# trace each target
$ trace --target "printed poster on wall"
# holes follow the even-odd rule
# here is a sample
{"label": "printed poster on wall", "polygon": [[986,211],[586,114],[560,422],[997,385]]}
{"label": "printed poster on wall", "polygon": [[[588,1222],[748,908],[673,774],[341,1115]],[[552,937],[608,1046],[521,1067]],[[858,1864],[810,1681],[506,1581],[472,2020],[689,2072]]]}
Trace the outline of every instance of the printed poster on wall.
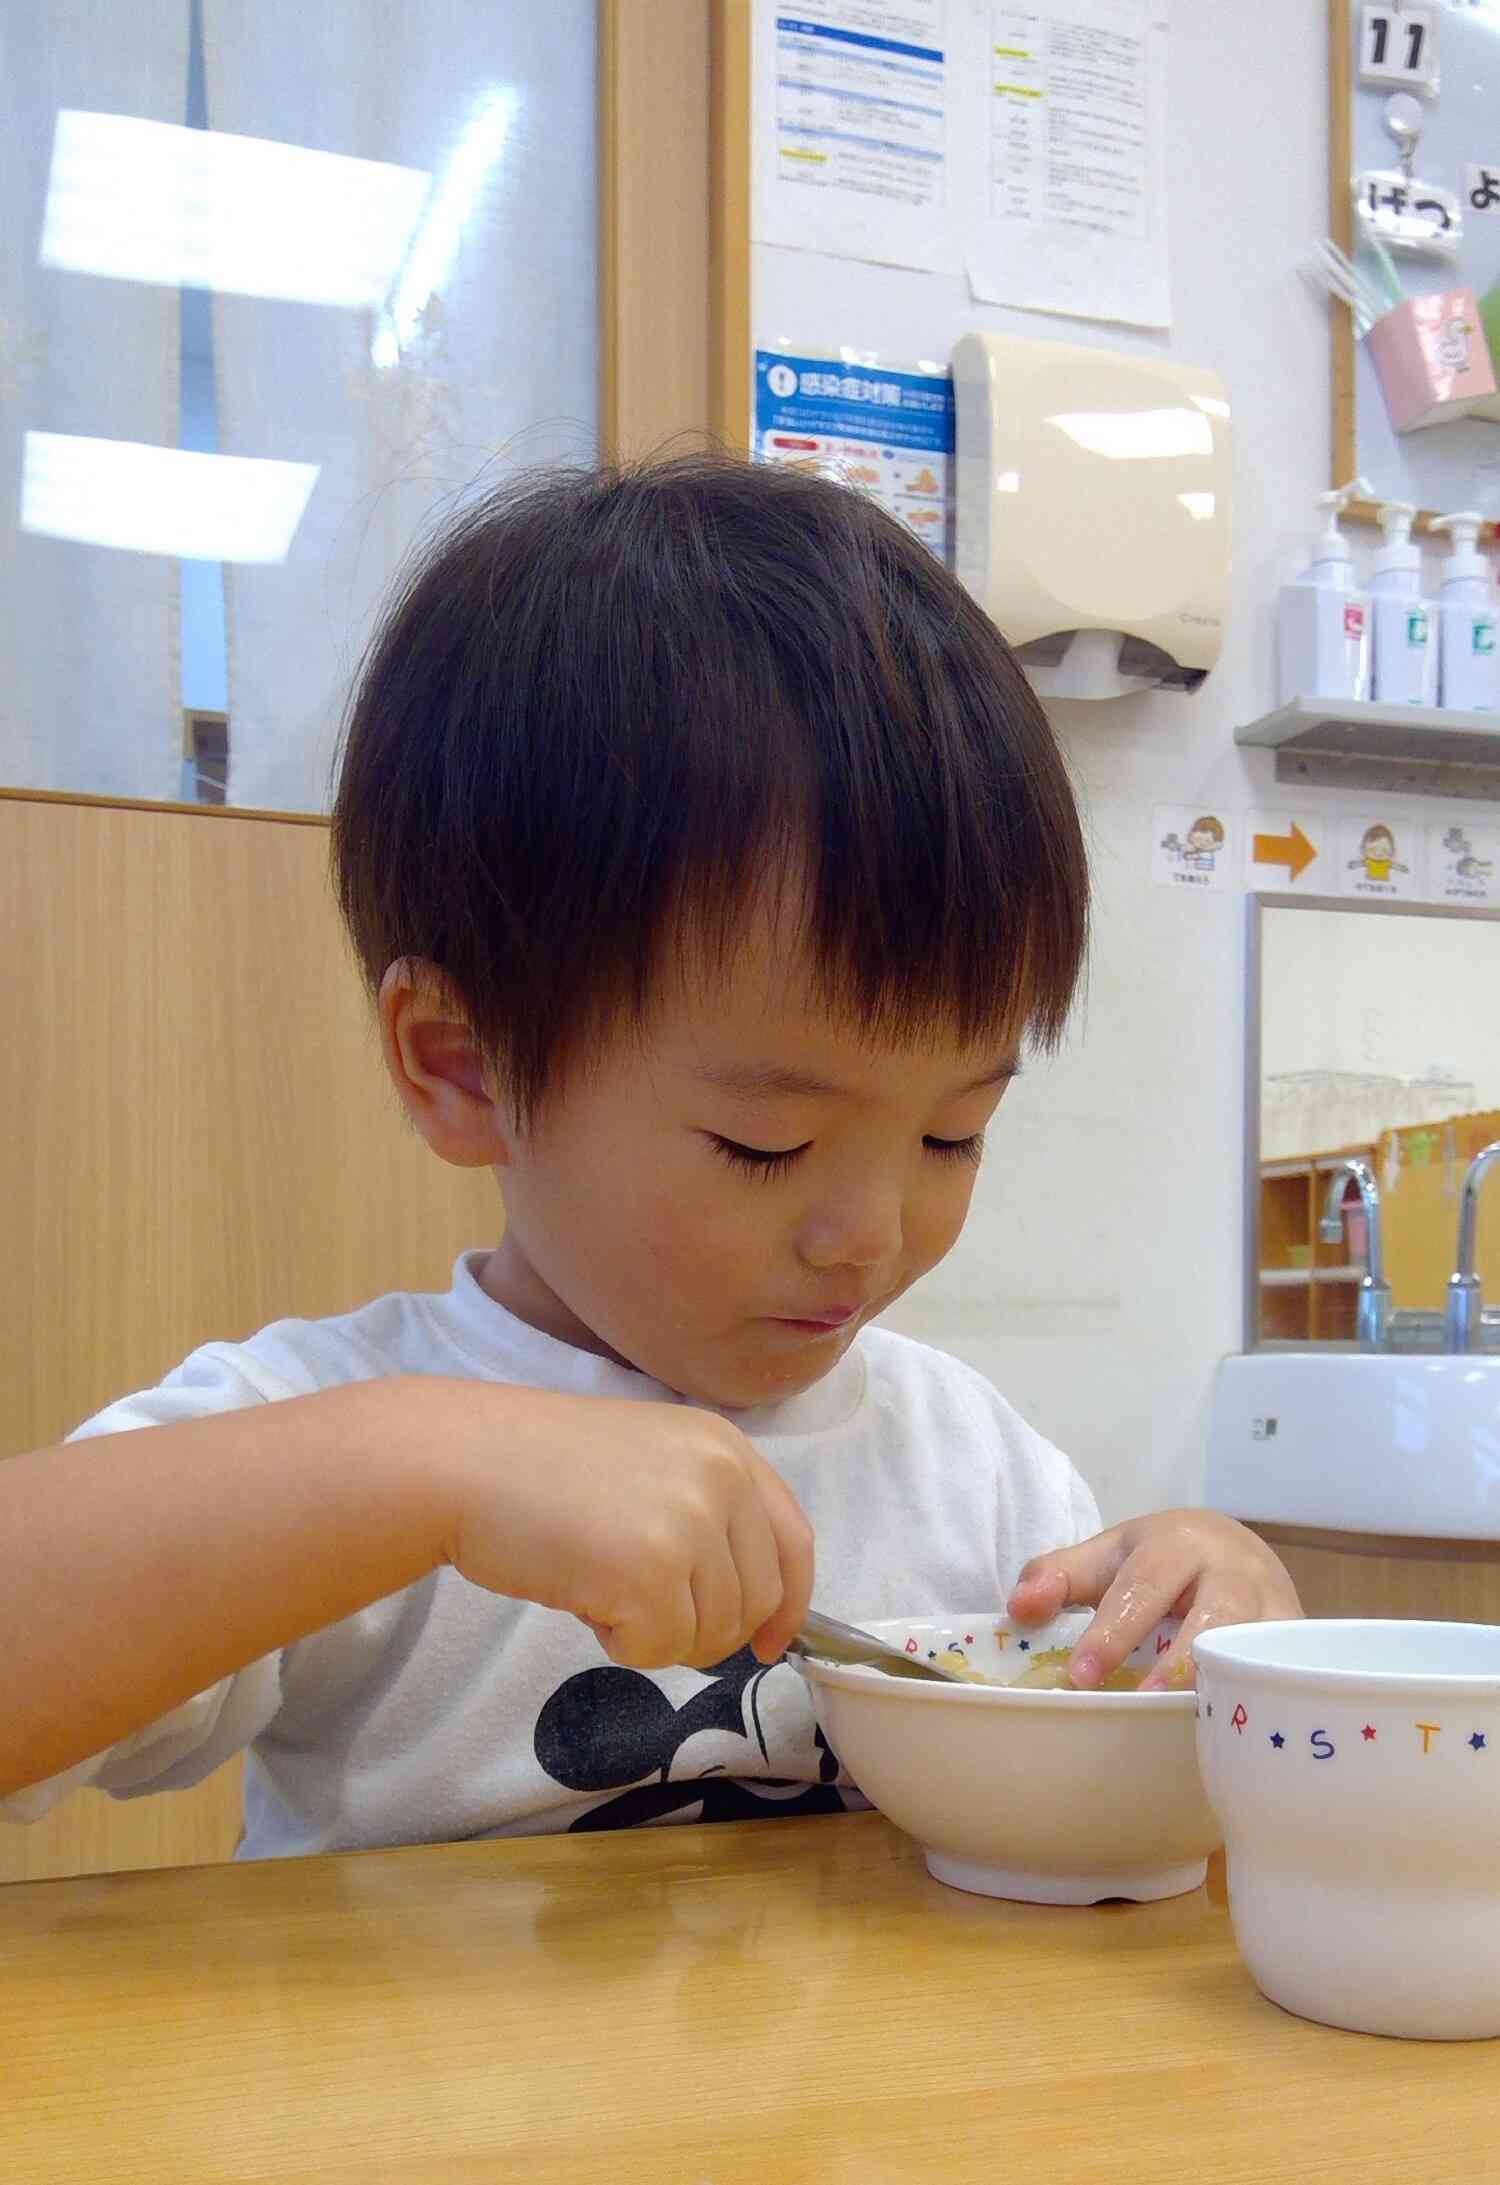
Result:
{"label": "printed poster on wall", "polygon": [[1023,309],[1160,328],[1170,325],[1166,192],[1167,0],[810,0],[795,8],[754,0],[752,97],[753,237],[758,243],[939,273],[966,273],[974,297]]}
{"label": "printed poster on wall", "polygon": [[989,6],[984,99],[985,200],[980,230],[966,253],[971,288],[981,300],[1032,310],[1161,328],[1171,324],[1167,255],[1166,91],[1167,20],[1162,0],[993,0]]}
{"label": "printed poster on wall", "polygon": [[805,0],[793,9],[760,2],[755,11],[753,61],[753,231],[757,241],[924,270],[957,270],[960,265],[950,175],[951,60],[948,50],[948,0]]}
{"label": "printed poster on wall", "polygon": [[852,366],[838,359],[755,352],[755,459],[823,472],[864,489],[943,560],[952,559],[954,403],[951,377]]}

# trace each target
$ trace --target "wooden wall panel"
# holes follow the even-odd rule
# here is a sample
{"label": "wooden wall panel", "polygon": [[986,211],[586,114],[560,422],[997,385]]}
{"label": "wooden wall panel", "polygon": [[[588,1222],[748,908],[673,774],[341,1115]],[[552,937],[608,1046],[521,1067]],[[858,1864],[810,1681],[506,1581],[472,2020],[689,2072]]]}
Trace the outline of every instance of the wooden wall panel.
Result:
{"label": "wooden wall panel", "polygon": [[7,1391],[0,1454],[52,1440],[113,1396],[152,1381],[200,1341],[245,1334],[278,1316],[342,1311],[390,1287],[444,1284],[454,1251],[499,1233],[494,1180],[444,1167],[405,1124],[381,1065],[372,1022],[343,941],[327,882],[325,826],[0,798],[0,915],[10,973],[0,1065],[7,1129],[0,1149],[10,1242],[0,1273],[0,1385]]}
{"label": "wooden wall panel", "polygon": [[1500,1545],[1488,1542],[1347,1534],[1271,1524],[1252,1524],[1250,1528],[1270,1545],[1286,1566],[1308,1616],[1323,1618],[1383,1618],[1500,1623]]}
{"label": "wooden wall panel", "polygon": [[[201,1341],[244,1336],[278,1316],[338,1313],[393,1287],[445,1286],[455,1252],[498,1235],[501,1209],[491,1176],[444,1167],[406,1125],[389,1086],[328,886],[325,825],[0,796],[0,930],[5,938],[4,1033],[0,1040],[0,1200],[7,1212],[7,1248],[0,1262],[0,1455],[51,1443],[111,1398],[151,1383]],[[239,1764],[194,1791],[122,1803],[84,1792],[31,1828],[0,1827],[0,1880],[210,1860],[228,1855],[239,1833]]]}

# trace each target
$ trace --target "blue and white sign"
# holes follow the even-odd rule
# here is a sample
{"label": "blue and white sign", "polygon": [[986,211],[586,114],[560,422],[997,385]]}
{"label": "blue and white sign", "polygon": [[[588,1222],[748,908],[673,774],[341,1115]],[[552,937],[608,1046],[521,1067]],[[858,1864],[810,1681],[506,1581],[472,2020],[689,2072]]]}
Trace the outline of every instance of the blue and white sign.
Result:
{"label": "blue and white sign", "polygon": [[756,352],[754,453],[758,460],[819,471],[865,490],[944,560],[952,560],[954,399],[951,377],[850,365],[836,359],[794,356],[762,349]]}

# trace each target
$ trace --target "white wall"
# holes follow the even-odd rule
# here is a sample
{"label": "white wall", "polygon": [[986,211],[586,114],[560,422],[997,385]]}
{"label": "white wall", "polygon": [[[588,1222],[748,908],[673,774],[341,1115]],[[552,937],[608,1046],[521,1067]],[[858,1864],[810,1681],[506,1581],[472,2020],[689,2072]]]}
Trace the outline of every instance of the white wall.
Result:
{"label": "white wall", "polygon": [[[1056,706],[1053,716],[1079,779],[1095,856],[1095,937],[1088,994],[1063,1057],[1031,1065],[995,1126],[969,1229],[948,1261],[893,1311],[890,1323],[959,1353],[987,1372],[1030,1419],[1078,1460],[1109,1518],[1201,1497],[1208,1399],[1217,1358],[1239,1345],[1241,1323],[1243,902],[1239,895],[1157,887],[1149,874],[1150,810],[1160,802],[1235,812],[1285,804],[1269,756],[1236,748],[1232,729],[1275,704],[1271,599],[1329,470],[1327,313],[1293,269],[1310,239],[1327,231],[1325,17],[1320,0],[1172,0],[1169,101],[1173,331],[1168,338],[975,306],[961,282],[758,245],[754,257],[753,332],[762,345],[784,335],[798,350],[872,346],[891,357],[944,356],[967,326],[1171,351],[1222,373],[1234,407],[1234,568],[1231,613],[1222,662],[1200,692]],[[1391,813],[1436,820],[1450,809],[1436,799],[1383,799]],[[1339,798],[1299,791],[1315,807]]]}

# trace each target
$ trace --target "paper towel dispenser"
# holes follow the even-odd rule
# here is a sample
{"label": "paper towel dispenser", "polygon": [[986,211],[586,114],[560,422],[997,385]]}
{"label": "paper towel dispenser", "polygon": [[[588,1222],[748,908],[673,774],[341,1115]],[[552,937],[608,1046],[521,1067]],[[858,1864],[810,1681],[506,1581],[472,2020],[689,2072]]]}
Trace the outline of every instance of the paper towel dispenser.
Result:
{"label": "paper towel dispenser", "polygon": [[1223,384],[1213,372],[1153,356],[975,331],[959,339],[952,359],[956,415],[956,567],[960,578],[1011,642],[1041,696],[1105,698],[1155,686],[1196,689],[1219,657],[1229,572],[1230,411]]}

